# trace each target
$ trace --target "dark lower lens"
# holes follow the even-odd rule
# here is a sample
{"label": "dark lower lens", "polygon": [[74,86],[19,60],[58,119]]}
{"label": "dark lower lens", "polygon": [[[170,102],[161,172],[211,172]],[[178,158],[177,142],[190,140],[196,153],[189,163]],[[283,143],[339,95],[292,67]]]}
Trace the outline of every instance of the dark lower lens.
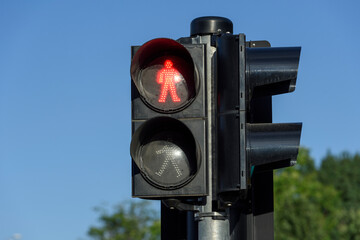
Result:
{"label": "dark lower lens", "polygon": [[149,143],[142,147],[141,153],[142,165],[144,172],[149,179],[155,183],[162,186],[167,187],[184,184],[191,176],[195,169],[191,169],[191,165],[188,158],[183,150],[178,146],[174,143],[160,140],[161,141],[153,141]]}

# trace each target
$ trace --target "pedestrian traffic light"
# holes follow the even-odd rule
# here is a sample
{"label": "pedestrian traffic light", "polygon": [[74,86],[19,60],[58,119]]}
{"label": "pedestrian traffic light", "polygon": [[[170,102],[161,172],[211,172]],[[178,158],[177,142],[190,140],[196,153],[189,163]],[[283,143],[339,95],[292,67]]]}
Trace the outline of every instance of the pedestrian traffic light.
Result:
{"label": "pedestrian traffic light", "polygon": [[[162,236],[167,239],[196,238],[195,222],[201,239],[206,239],[216,235],[231,239],[238,239],[244,236],[257,236],[261,228],[268,229],[260,236],[272,235],[273,209],[273,169],[295,165],[298,152],[302,123],[272,123],[272,95],[294,92],[296,81],[301,47],[271,47],[268,41],[246,41],[244,34],[233,35],[233,23],[228,19],[220,17],[202,17],[193,20],[191,24],[191,36],[174,40],[163,38],[153,39],[140,46],[132,46],[131,77],[131,102],[132,138],[130,146],[132,161],[132,196],[147,199],[162,199]],[[190,214],[177,211],[195,211],[193,220]],[[184,235],[186,226],[191,229]],[[247,224],[240,224],[243,220]]]}
{"label": "pedestrian traffic light", "polygon": [[218,82],[218,153],[219,157],[218,168],[218,194],[223,202],[230,204],[239,198],[245,198],[247,191],[251,185],[251,170],[256,167],[266,170],[272,170],[277,168],[295,165],[298,152],[301,130],[301,123],[286,124],[272,123],[272,117],[271,96],[278,94],[294,91],[296,82],[300,51],[300,47],[284,47],[274,48],[266,41],[246,42],[244,34],[234,35],[227,34],[217,37],[217,48],[218,76],[222,78]]}
{"label": "pedestrian traffic light", "polygon": [[141,46],[132,47],[131,77],[132,81],[132,138],[130,150],[133,161],[132,168],[132,193],[134,197],[158,199],[173,197],[194,197],[205,196],[207,192],[206,170],[207,166],[206,139],[206,122],[205,71],[205,44],[182,44],[172,39],[159,38],[147,42]]}
{"label": "pedestrian traffic light", "polygon": [[209,193],[208,185],[210,180],[221,197],[246,192],[250,185],[251,169],[255,167],[269,169],[290,166],[296,162],[300,138],[301,124],[284,124],[272,123],[271,96],[294,91],[295,87],[300,53],[300,47],[273,48],[267,41],[246,41],[244,34],[232,35],[232,21],[217,17],[206,17],[193,20],[191,27],[191,37],[181,38],[177,41],[164,38],[153,39],[140,46],[132,47],[131,77],[132,81],[132,130],[133,136],[131,142],[133,197],[149,198],[192,197],[205,196]]}

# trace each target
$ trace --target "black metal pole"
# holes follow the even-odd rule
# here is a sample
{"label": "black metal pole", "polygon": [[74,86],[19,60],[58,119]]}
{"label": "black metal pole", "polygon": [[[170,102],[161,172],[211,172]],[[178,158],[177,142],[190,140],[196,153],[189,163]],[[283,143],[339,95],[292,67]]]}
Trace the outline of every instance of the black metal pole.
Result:
{"label": "black metal pole", "polygon": [[171,209],[166,206],[161,202],[161,239],[164,240],[183,240],[188,239],[187,236],[187,212],[185,211],[180,211],[176,209]]}

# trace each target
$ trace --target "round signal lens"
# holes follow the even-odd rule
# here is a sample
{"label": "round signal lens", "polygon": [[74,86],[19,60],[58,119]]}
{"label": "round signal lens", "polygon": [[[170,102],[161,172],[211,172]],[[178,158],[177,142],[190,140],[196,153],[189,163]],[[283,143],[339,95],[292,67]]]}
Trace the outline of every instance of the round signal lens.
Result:
{"label": "round signal lens", "polygon": [[184,46],[171,39],[155,39],[146,43],[138,49],[133,59],[131,67],[131,76],[144,102],[157,111],[166,112],[172,112],[181,110],[192,102],[196,95],[197,84],[196,79],[196,73],[193,61],[189,53]]}
{"label": "round signal lens", "polygon": [[142,124],[133,136],[131,144],[131,154],[143,177],[151,184],[162,189],[177,189],[187,184],[196,174],[200,166],[200,152],[199,147],[194,138],[190,130],[181,122],[172,118],[166,117],[156,117]]}

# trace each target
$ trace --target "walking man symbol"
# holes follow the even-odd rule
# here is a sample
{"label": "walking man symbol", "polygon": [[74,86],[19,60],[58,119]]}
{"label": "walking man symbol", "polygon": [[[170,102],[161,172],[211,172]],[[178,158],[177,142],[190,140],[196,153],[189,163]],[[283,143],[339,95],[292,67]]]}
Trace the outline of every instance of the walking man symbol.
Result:
{"label": "walking man symbol", "polygon": [[176,156],[177,158],[176,154],[178,150],[176,147],[165,145],[161,150],[157,150],[156,153],[156,154],[160,155],[161,154],[165,154],[165,160],[158,171],[154,173],[157,175],[160,177],[161,177],[164,172],[167,168],[169,164],[170,161],[171,163],[175,169],[175,170],[177,174],[177,178],[181,176],[182,174],[182,173],[178,165],[175,160]]}

